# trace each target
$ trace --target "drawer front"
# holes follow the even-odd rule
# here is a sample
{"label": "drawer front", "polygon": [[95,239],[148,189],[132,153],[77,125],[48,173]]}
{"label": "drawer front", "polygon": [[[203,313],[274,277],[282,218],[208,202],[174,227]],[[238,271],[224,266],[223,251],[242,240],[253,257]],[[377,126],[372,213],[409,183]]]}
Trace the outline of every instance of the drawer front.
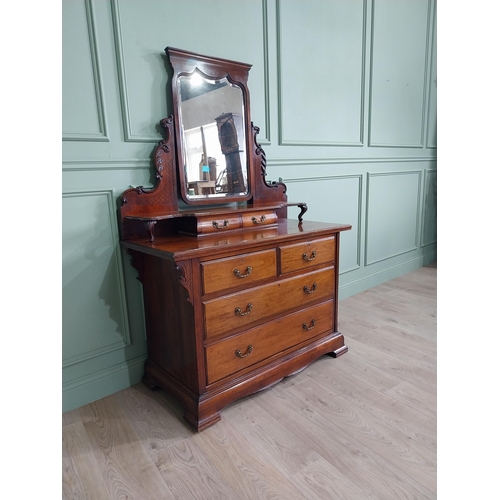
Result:
{"label": "drawer front", "polygon": [[234,337],[210,346],[206,348],[207,374],[208,384],[212,383],[302,342],[325,332],[330,331],[333,327],[333,300],[295,313],[265,324]]}
{"label": "drawer front", "polygon": [[262,321],[271,316],[279,314],[298,307],[305,307],[309,304],[322,299],[325,300],[333,297],[335,276],[334,268],[330,267],[319,271],[307,273],[303,275],[278,281],[272,283],[229,295],[203,303],[205,322],[205,333],[208,338],[243,329],[247,326],[257,321]]}
{"label": "drawer front", "polygon": [[207,217],[198,217],[197,228],[198,233],[204,234],[211,233],[222,233],[226,230],[235,229],[241,228],[242,223],[241,216],[238,214],[234,215],[229,215],[226,217],[215,217],[211,216]]}
{"label": "drawer front", "polygon": [[201,263],[202,269],[203,290],[205,294],[232,288],[245,284],[250,285],[260,280],[275,277],[277,273],[276,264],[276,249],[269,250],[241,255],[234,257]]}
{"label": "drawer front", "polygon": [[251,227],[257,227],[264,226],[277,223],[278,219],[277,214],[273,211],[269,211],[265,212],[258,212],[242,213],[242,223],[244,228]]}
{"label": "drawer front", "polygon": [[316,265],[334,261],[335,255],[336,243],[335,236],[327,238],[309,241],[280,247],[280,251],[281,273],[283,274],[294,271],[311,267]]}

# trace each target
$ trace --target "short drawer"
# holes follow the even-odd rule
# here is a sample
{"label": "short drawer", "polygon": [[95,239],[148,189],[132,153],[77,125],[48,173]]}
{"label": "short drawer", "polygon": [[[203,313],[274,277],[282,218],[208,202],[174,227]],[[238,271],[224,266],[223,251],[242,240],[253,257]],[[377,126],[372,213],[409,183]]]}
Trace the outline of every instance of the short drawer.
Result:
{"label": "short drawer", "polygon": [[247,331],[239,335],[210,346],[206,348],[207,374],[207,380],[209,384],[235,373],[245,368],[318,335],[333,329],[333,317],[334,307],[333,300],[321,304],[284,317]]}
{"label": "short drawer", "polygon": [[276,258],[276,250],[272,249],[258,252],[240,255],[223,259],[205,262],[201,263],[202,274],[203,290],[204,294],[233,288],[243,284],[250,285],[263,279],[275,277],[277,273]]}
{"label": "short drawer", "polygon": [[326,238],[308,241],[290,245],[279,247],[280,253],[281,273],[283,274],[294,271],[311,267],[316,265],[334,261],[335,255],[336,243],[335,236]]}
{"label": "short drawer", "polygon": [[197,227],[197,232],[201,234],[214,233],[223,233],[225,230],[241,228],[242,224],[241,214],[231,214],[226,217],[222,217],[204,216],[198,218]]}
{"label": "short drawer", "polygon": [[242,215],[242,224],[244,228],[253,227],[257,227],[269,225],[277,223],[278,219],[276,212],[272,211],[268,211],[264,212],[252,212],[246,213],[245,211]]}
{"label": "short drawer", "polygon": [[285,279],[208,301],[203,302],[205,325],[205,336],[208,338],[242,330],[253,323],[258,322],[293,309],[305,307],[314,302],[331,298],[334,292],[335,273],[333,266],[319,271],[307,273],[297,277]]}

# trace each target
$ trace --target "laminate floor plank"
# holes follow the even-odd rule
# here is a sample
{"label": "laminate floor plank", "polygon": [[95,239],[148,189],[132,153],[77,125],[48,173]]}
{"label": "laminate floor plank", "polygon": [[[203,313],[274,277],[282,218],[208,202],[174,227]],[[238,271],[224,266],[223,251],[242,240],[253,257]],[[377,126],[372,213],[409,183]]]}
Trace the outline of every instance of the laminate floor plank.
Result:
{"label": "laminate floor plank", "polygon": [[232,403],[222,410],[220,422],[200,433],[193,432],[184,421],[180,404],[162,390],[151,391],[142,383],[62,415],[62,482],[63,500],[135,500],[200,499],[256,500],[263,499],[309,500],[344,499],[349,500],[436,499],[437,402],[436,379],[436,286],[437,266],[427,266],[339,302],[339,330],[344,334],[349,351],[337,359],[325,355],[302,371],[285,379],[275,386]]}
{"label": "laminate floor plank", "polygon": [[354,357],[361,359],[366,363],[381,369],[393,375],[397,378],[416,385],[432,393],[436,392],[437,379],[436,373],[407,362],[401,361],[396,357],[379,350],[376,350],[365,344],[350,338],[349,347],[349,354]]}
{"label": "laminate floor plank", "polygon": [[362,315],[352,311],[343,305],[343,301],[339,301],[339,315],[338,328],[340,332],[349,332],[349,337],[352,335],[363,335],[375,330],[386,325],[385,321],[371,317],[367,314]]}
{"label": "laminate floor plank", "polygon": [[109,495],[97,461],[91,446],[88,441],[88,437],[81,421],[70,424],[64,425],[62,435],[62,465],[63,469],[62,480],[62,496],[63,500],[81,500],[85,499],[92,500],[109,500]]}
{"label": "laminate floor plank", "polygon": [[[366,384],[371,387],[376,391],[382,392],[395,399],[395,401],[401,402],[426,416],[435,420],[437,411],[437,390],[431,390],[427,387],[423,389],[409,382],[403,381],[381,369],[370,365],[366,363],[360,358],[353,356],[344,355],[336,361],[335,370]],[[347,354],[353,354],[350,350]]]}
{"label": "laminate floor plank", "polygon": [[[401,380],[394,374],[392,374],[382,369],[367,363],[361,357],[352,356],[352,349],[349,349],[347,355],[342,356],[336,360],[336,369],[346,374],[366,383],[378,391],[387,391],[401,383]],[[349,346],[351,338],[346,341]]]}
{"label": "laminate floor plank", "polygon": [[437,391],[430,392],[415,385],[405,381],[385,391],[387,395],[410,406],[427,417],[435,420],[437,417]]}
{"label": "laminate floor plank", "polygon": [[327,499],[346,500],[360,500],[368,498],[375,500],[381,499],[372,493],[368,494],[355,483],[349,479],[335,468],[332,464],[321,458],[298,472],[290,479],[299,491],[301,491],[308,500],[323,500]]}
{"label": "laminate floor plank", "polygon": [[373,342],[373,338],[377,337],[385,343],[390,343],[405,352],[412,352],[417,356],[421,355],[426,356],[430,356],[434,363],[437,359],[437,343],[435,339],[430,339],[415,335],[410,334],[405,331],[389,325],[385,325],[371,330],[349,331],[349,339],[353,339],[366,342]]}
{"label": "laminate floor plank", "polygon": [[437,470],[436,453],[429,450],[400,431],[388,425],[360,407],[352,404],[342,396],[337,396],[326,388],[312,381],[306,381],[302,384],[298,384],[286,391],[292,394],[330,421],[343,432],[348,434],[389,461],[392,465],[414,478],[432,492],[436,491]]}
{"label": "laminate floor plank", "polygon": [[288,392],[294,388],[282,389],[279,385],[274,388],[261,394],[257,402],[284,425],[301,437],[313,449],[347,478],[359,486],[366,494],[367,498],[373,497],[384,499],[428,499],[435,498],[435,494],[412,477],[396,467],[385,458],[345,432],[332,421],[326,418],[305,402]]}
{"label": "laminate floor plank", "polygon": [[65,426],[73,424],[82,421],[80,411],[80,409],[76,409],[63,413],[62,416],[62,427],[64,428]]}
{"label": "laminate floor plank", "polygon": [[385,303],[376,307],[372,306],[367,307],[363,302],[358,301],[346,299],[339,307],[339,315],[344,309],[350,309],[352,313],[362,316],[366,316],[401,329],[409,333],[414,334],[433,339],[435,338],[435,318],[431,317],[422,313],[418,313],[402,306],[401,308],[396,310],[393,305]]}
{"label": "laminate floor plank", "polygon": [[423,369],[437,376],[437,358],[436,354],[425,353],[412,347],[402,339],[395,335],[393,331],[388,332],[389,327],[384,326],[373,331],[368,335],[353,337],[350,338],[365,345],[368,347],[392,356],[401,361]]}
{"label": "laminate floor plank", "polygon": [[340,372],[326,358],[318,361],[308,368],[307,377],[340,395],[352,403],[367,411],[380,420],[403,433],[410,438],[418,442],[435,453],[437,448],[437,425],[436,420],[424,415],[398,400],[379,391],[374,391],[372,387],[364,382]]}
{"label": "laminate floor plank", "polygon": [[145,449],[150,453],[157,452],[193,435],[194,431],[190,430],[186,425],[177,409],[165,403],[160,394],[164,391],[151,390],[141,383],[122,391],[115,395],[127,416]]}
{"label": "laminate floor plank", "polygon": [[261,455],[245,437],[240,435],[228,421],[223,417],[218,424],[193,437],[193,440],[208,458],[214,467],[220,472],[227,482],[236,492],[241,499],[254,500],[258,499],[275,500],[308,500]]}
{"label": "laminate floor plank", "polygon": [[[413,325],[416,324],[420,324],[426,327],[430,325],[434,327],[437,313],[435,307],[432,309],[428,307],[424,309],[419,305],[417,301],[408,301],[406,302],[399,297],[397,299],[397,291],[392,295],[386,294],[383,300],[381,300],[373,305],[372,307],[381,313],[386,314],[389,321],[396,322],[402,318],[406,319],[406,323]],[[430,332],[435,332],[431,328],[429,331],[424,330],[426,334]],[[405,296],[404,292],[401,292],[401,296]]]}
{"label": "laminate floor plank", "polygon": [[284,426],[259,405],[254,399],[224,412],[224,417],[236,430],[240,435],[244,436],[251,442],[253,447],[280,472],[283,476],[288,478],[321,458],[321,457],[296,435]]}
{"label": "laminate floor plank", "polygon": [[[414,293],[411,291],[402,289],[396,290],[394,289],[383,296],[383,300],[392,303],[404,305],[405,307],[410,306],[415,309],[417,309],[433,316],[437,316],[437,309],[436,294],[426,294]],[[375,305],[380,302],[376,302]]]}
{"label": "laminate floor plank", "polygon": [[241,498],[227,482],[220,472],[210,462],[193,440],[185,439],[169,447],[160,450],[152,455],[155,464],[174,497],[179,500],[215,499],[222,500],[237,500]]}
{"label": "laminate floor plank", "polygon": [[394,292],[394,288],[389,284],[385,283],[351,296],[342,301],[352,302],[350,301],[358,302],[358,301],[368,306],[375,304],[381,300],[383,300],[386,295]]}
{"label": "laminate floor plank", "polygon": [[437,268],[425,267],[397,277],[391,280],[390,286],[394,288],[412,290],[414,289],[419,292],[425,290],[427,295],[431,295],[436,293]]}
{"label": "laminate floor plank", "polygon": [[90,404],[83,408],[83,424],[94,452],[111,500],[120,500],[126,498],[132,500],[173,500],[173,496],[151,458],[142,445],[140,439],[117,400],[113,395]]}

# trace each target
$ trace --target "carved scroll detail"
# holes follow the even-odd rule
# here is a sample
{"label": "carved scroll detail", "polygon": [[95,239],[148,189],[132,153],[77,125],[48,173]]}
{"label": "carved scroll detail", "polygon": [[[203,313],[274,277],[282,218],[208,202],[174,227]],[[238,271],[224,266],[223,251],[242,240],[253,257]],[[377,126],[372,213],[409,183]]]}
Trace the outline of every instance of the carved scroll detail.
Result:
{"label": "carved scroll detail", "polygon": [[183,261],[177,263],[176,269],[178,273],[178,277],[181,285],[186,289],[187,293],[187,300],[193,305],[192,296],[192,272],[191,261]]}
{"label": "carved scroll detail", "polygon": [[177,197],[176,158],[171,145],[172,137],[173,115],[160,121],[161,126],[165,129],[165,139],[159,141],[154,154],[154,158],[155,176],[158,180],[157,185],[151,188],[147,188],[140,186],[125,191],[122,196],[122,204],[130,207],[122,209],[122,216],[142,214],[144,210],[136,206],[150,206],[155,205],[162,208],[166,211],[172,210],[176,210],[178,206]]}
{"label": "carved scroll detail", "polygon": [[142,283],[143,275],[143,261],[142,254],[133,250],[129,249],[128,253],[130,256],[130,260],[132,267],[133,267],[137,270],[138,274],[137,278],[136,279]]}
{"label": "carved scroll detail", "polygon": [[269,182],[266,180],[267,172],[267,162],[265,153],[262,147],[257,141],[257,135],[260,131],[260,127],[255,126],[252,121],[251,125],[253,132],[253,136],[255,147],[255,155],[261,157],[260,166],[260,172],[265,186],[271,188],[277,189],[281,186],[283,190],[283,194],[286,194],[287,188],[285,184],[280,182],[274,181]]}

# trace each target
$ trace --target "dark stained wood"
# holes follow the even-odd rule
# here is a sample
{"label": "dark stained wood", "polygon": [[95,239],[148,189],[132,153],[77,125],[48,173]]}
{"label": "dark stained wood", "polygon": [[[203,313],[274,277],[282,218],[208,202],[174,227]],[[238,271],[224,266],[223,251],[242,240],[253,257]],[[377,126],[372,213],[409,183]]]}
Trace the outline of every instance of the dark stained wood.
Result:
{"label": "dark stained wood", "polygon": [[[211,383],[246,368],[283,351],[328,331],[332,331],[333,319],[332,315],[333,309],[332,305],[329,301],[322,304],[283,317],[222,341],[211,345],[206,348],[208,382]],[[241,356],[235,356],[236,349],[242,352]]]}
{"label": "dark stained wood", "polygon": [[127,239],[148,236],[147,226],[143,222],[132,217],[143,217],[152,216],[158,213],[178,213],[178,189],[175,151],[173,145],[173,116],[169,118],[162,120],[161,124],[166,131],[166,139],[160,142],[155,152],[154,159],[155,173],[157,180],[157,184],[153,189],[148,189],[141,186],[129,189],[123,193],[121,198],[122,204],[119,219],[122,239]]}
{"label": "dark stained wood", "polygon": [[179,195],[188,203],[184,177],[179,116],[162,121],[167,138],[159,143],[155,156],[157,184],[153,189],[135,188],[123,193],[119,217],[122,246],[127,249],[143,287],[148,352],[143,381],[150,388],[160,387],[175,397],[182,405],[184,419],[199,432],[220,420],[220,411],[235,400],[262,390],[303,369],[325,353],[336,357],[348,351],[343,336],[338,330],[338,265],[340,232],[351,229],[349,224],[334,224],[287,219],[287,207],[294,205],[300,208],[299,220],[307,209],[306,203],[288,203],[285,184],[266,182],[266,156],[256,139],[258,128],[251,124],[247,82],[250,65],[203,56],[167,48],[174,69],[173,88],[175,102],[177,74],[193,72],[195,68],[207,75],[225,77],[242,87],[245,102],[250,194],[238,205],[212,207],[210,198],[197,202],[202,206],[179,209]]}
{"label": "dark stained wood", "polygon": [[[245,291],[218,298],[211,301],[204,302],[205,324],[206,338],[241,331],[258,322],[274,317],[279,317],[291,310],[303,309],[309,305],[332,297],[334,289],[334,271],[333,266],[322,270],[286,279],[279,279],[269,284],[251,288]],[[234,312],[236,308],[240,308],[243,312],[239,314]],[[251,303],[253,307],[246,307]]]}
{"label": "dark stained wood", "polygon": [[246,287],[256,284],[263,280],[275,278],[277,275],[277,258],[275,249],[272,249],[259,252],[254,252],[221,259],[212,260],[201,264],[203,279],[203,290],[204,294],[237,288]]}
{"label": "dark stained wood", "polygon": [[[254,193],[253,202],[256,206],[263,204],[287,200],[286,187],[284,183],[274,181],[270,183],[266,181],[267,171],[267,163],[265,153],[261,146],[257,141],[257,135],[260,129],[252,124],[253,140],[250,147],[253,154],[251,158],[251,169],[253,173],[254,180],[253,193]],[[287,218],[287,210],[285,206],[278,211],[279,218]],[[301,215],[304,213],[301,210]]]}
{"label": "dark stained wood", "polygon": [[[244,118],[246,137],[249,191],[248,196],[225,197],[229,201],[243,201],[253,199],[258,203],[269,201],[287,201],[285,184],[279,183],[271,184],[266,182],[266,162],[265,153],[257,142],[256,137],[259,131],[250,120],[250,96],[247,84],[251,65],[241,62],[201,55],[171,47],[167,47],[165,51],[169,57],[173,69],[172,84],[172,96],[175,109],[179,109],[178,94],[178,76],[192,73],[196,69],[212,80],[227,77],[230,82],[238,86],[242,91],[245,114]],[[205,199],[193,201],[186,196],[187,190],[184,181],[184,162],[179,161],[179,176],[181,183],[180,193],[187,204],[208,205],[213,204],[213,200]],[[182,146],[181,127],[179,114],[175,112],[176,142],[177,157],[182,158]]]}
{"label": "dark stained wood", "polygon": [[276,227],[264,228],[255,228],[251,230],[243,230],[232,232],[218,233],[197,238],[182,234],[159,237],[153,242],[146,238],[123,241],[122,246],[161,257],[166,252],[170,254],[176,253],[178,258],[189,259],[194,257],[205,258],[219,258],[226,254],[234,253],[234,250],[242,252],[268,246],[269,241],[272,240],[274,244],[279,245],[303,241],[304,237],[315,238],[327,237],[338,232],[351,229],[351,225],[339,225],[308,221],[300,223],[290,219],[280,219]]}
{"label": "dark stained wood", "polygon": [[[183,407],[164,390],[151,391],[143,384],[138,384],[93,403],[63,414],[62,498],[123,499],[157,500],[165,498],[227,499],[231,500],[264,498],[298,500],[353,499],[436,499],[436,383],[430,393],[428,382],[421,386],[422,374],[408,381],[401,379],[387,360],[389,354],[399,366],[406,363],[409,370],[419,363],[435,381],[436,337],[436,269],[427,266],[340,301],[339,316],[341,326],[349,335],[349,355],[336,360],[322,357],[295,375],[286,378],[269,389],[233,402],[221,411],[221,421],[201,433],[193,432],[183,421]],[[382,362],[355,355],[361,343],[369,346]],[[417,315],[425,326],[417,331],[407,319]],[[222,380],[211,385],[212,389],[225,385]],[[395,312],[382,318],[390,306]],[[153,478],[156,467],[162,481]]]}
{"label": "dark stained wood", "polygon": [[335,236],[329,238],[309,241],[280,247],[280,256],[281,268],[280,272],[283,274],[297,270],[310,268],[316,265],[332,261],[335,262]]}

